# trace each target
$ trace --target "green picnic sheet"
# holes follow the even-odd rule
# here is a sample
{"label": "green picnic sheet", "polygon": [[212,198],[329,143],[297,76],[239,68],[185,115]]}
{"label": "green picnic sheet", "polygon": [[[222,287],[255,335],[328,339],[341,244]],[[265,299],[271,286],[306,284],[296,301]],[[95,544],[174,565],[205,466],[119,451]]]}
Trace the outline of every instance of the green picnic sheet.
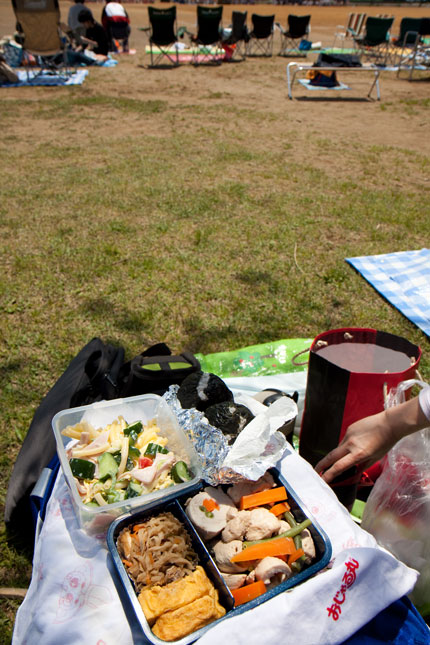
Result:
{"label": "green picnic sheet", "polygon": [[262,344],[250,346],[235,350],[215,353],[205,355],[201,354],[196,354],[203,371],[214,373],[222,378],[250,376],[265,376],[302,371],[306,368],[308,360],[308,351],[313,340],[308,338],[301,338],[297,339],[280,340]]}

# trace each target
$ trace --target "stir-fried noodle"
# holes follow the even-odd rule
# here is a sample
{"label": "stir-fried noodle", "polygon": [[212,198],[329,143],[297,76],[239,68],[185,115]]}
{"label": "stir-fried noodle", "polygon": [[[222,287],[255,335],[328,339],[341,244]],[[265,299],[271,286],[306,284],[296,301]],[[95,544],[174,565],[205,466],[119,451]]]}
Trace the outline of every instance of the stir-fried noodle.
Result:
{"label": "stir-fried noodle", "polygon": [[181,523],[176,519],[172,513],[168,512],[151,518],[145,522],[123,529],[117,540],[117,548],[126,565],[128,573],[135,585],[138,594],[145,586],[164,585],[181,578],[194,570],[197,564],[197,556],[192,548],[189,535]]}

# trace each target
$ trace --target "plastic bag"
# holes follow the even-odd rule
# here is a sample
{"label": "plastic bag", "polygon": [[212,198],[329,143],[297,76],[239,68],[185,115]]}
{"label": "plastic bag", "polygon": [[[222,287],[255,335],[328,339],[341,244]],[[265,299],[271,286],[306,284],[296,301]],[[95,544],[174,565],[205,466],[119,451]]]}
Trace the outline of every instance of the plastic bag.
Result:
{"label": "plastic bag", "polygon": [[[403,438],[397,443],[386,456],[382,472],[375,484],[366,503],[361,526],[376,537],[377,541],[400,560],[421,573],[416,585],[410,596],[411,600],[422,613],[426,614],[430,613],[430,491],[430,427]],[[385,407],[392,407],[405,401],[405,392],[413,386],[426,387],[424,382],[411,379],[403,382],[389,392]]]}

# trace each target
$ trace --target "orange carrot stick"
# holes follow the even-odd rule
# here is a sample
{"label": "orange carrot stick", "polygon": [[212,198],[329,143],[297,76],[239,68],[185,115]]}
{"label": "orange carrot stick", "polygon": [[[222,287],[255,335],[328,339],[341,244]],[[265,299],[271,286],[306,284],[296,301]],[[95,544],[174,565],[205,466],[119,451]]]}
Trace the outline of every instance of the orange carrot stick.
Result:
{"label": "orange carrot stick", "polygon": [[284,486],[274,488],[248,495],[242,497],[240,501],[240,510],[242,510],[268,504],[282,501],[287,499],[287,494]]}
{"label": "orange carrot stick", "polygon": [[290,507],[287,502],[280,502],[282,503],[275,504],[270,510],[270,512],[277,516],[281,515],[281,514],[290,510]]}
{"label": "orange carrot stick", "polygon": [[240,552],[234,555],[230,561],[234,563],[255,560],[270,556],[275,557],[279,555],[289,555],[295,552],[296,550],[293,539],[291,538],[280,538],[269,541],[252,545],[244,549]]}
{"label": "orange carrot stick", "polygon": [[304,555],[304,552],[302,548],[299,548],[293,553],[289,555],[288,560],[288,565],[291,566],[291,564],[297,560]]}
{"label": "orange carrot stick", "polygon": [[129,560],[125,559],[121,560],[126,567],[131,567],[132,565],[132,564]]}
{"label": "orange carrot stick", "polygon": [[266,592],[266,588],[263,581],[260,580],[235,590],[230,590],[233,596],[235,601],[235,606],[240,605],[256,598]]}

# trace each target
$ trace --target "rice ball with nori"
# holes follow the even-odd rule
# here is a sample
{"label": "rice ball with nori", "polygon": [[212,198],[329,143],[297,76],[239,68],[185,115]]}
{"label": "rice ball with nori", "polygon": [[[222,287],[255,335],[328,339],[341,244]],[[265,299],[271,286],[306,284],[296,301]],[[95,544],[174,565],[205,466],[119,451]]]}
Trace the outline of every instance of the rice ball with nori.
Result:
{"label": "rice ball with nori", "polygon": [[233,394],[222,380],[214,374],[200,371],[188,375],[181,384],[176,396],[184,409],[193,408],[204,412],[210,406],[221,402],[233,400]]}
{"label": "rice ball with nori", "polygon": [[238,435],[243,429],[254,417],[250,410],[245,406],[241,404],[236,404],[231,401],[227,401],[209,406],[205,411],[205,415],[210,424],[220,429],[227,438],[230,443],[234,441]]}

